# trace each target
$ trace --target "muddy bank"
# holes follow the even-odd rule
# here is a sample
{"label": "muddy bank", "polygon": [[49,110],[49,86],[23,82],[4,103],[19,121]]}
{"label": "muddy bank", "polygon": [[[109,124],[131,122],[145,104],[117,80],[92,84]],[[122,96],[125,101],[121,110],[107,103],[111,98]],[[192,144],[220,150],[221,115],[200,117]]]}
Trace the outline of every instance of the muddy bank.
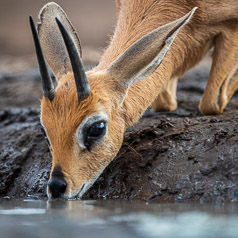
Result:
{"label": "muddy bank", "polygon": [[[205,86],[208,73],[208,68],[200,67],[188,73],[180,82],[178,95],[179,107],[175,112],[165,113],[156,113],[149,109],[137,124],[126,132],[123,145],[116,158],[108,167],[92,188],[87,193],[84,197],[97,199],[102,198],[138,199],[150,201],[238,201],[238,96],[233,98],[223,115],[215,116],[201,116],[197,108],[200,97]],[[48,147],[40,128],[39,115],[39,109],[34,107],[39,105],[39,101],[33,96],[41,93],[39,78],[34,72],[32,76],[19,78],[19,75],[11,78],[10,85],[32,83],[31,99],[23,93],[27,90],[22,86],[21,90],[12,100],[7,93],[8,84],[5,76],[0,79],[1,86],[0,103],[0,191],[0,196],[33,197],[46,197],[46,186],[51,165],[51,159]],[[9,107],[19,107],[14,109]]]}

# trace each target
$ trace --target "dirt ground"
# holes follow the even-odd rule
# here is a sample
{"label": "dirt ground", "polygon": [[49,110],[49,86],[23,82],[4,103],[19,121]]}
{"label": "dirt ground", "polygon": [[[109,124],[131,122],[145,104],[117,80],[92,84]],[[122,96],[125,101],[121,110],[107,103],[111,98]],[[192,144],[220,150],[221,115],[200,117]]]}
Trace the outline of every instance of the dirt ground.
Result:
{"label": "dirt ground", "polygon": [[[156,201],[195,201],[206,202],[210,201],[221,202],[238,202],[238,96],[235,95],[222,115],[214,116],[202,116],[198,110],[198,104],[204,90],[209,73],[210,59],[208,58],[203,63],[188,73],[180,80],[178,88],[178,108],[175,112],[161,113],[156,113],[149,108],[139,122],[127,130],[122,147],[114,161],[110,164],[90,190],[85,194],[84,198],[103,199],[112,198],[145,200],[149,202]],[[32,15],[36,18],[36,14],[46,1],[35,1],[25,0],[17,2],[12,0],[2,0],[0,10],[0,154],[0,196],[46,198],[46,186],[50,171],[51,163],[51,158],[47,143],[40,129],[39,113],[40,99],[42,95],[40,79],[33,51],[33,46],[28,24],[28,15]],[[94,64],[98,61],[103,48],[108,40],[108,34],[112,31],[116,16],[116,9],[113,1],[103,0],[78,1],[74,0],[66,1],[58,0],[71,18],[73,23],[80,33],[83,49],[84,64]]]}
{"label": "dirt ground", "polygon": [[[202,116],[197,109],[209,72],[209,64],[207,60],[201,65],[188,73],[179,81],[178,98],[179,105],[177,111],[166,113],[155,113],[152,109],[148,109],[145,114],[137,124],[127,130],[123,145],[116,158],[108,167],[90,190],[86,194],[84,198],[96,199],[101,198],[139,199],[149,201],[198,201],[202,202],[215,201],[238,201],[238,98],[236,94],[223,114],[218,116]],[[37,70],[33,70],[24,74],[15,74],[0,78],[0,159],[0,196],[35,197],[46,197],[46,187],[51,165],[51,156],[46,142],[40,130],[39,113],[39,100],[41,93],[40,77]]]}

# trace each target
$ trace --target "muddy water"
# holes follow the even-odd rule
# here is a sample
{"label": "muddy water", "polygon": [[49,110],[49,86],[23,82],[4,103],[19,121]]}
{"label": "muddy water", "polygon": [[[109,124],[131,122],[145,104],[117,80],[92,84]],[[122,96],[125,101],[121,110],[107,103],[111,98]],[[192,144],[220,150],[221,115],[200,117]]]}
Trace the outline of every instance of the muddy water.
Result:
{"label": "muddy water", "polygon": [[126,238],[155,237],[181,237],[185,238],[214,237],[218,238],[221,237],[237,237],[238,231],[238,204],[221,204],[217,205],[190,204],[149,204],[142,202],[116,201],[95,201],[91,200],[85,201],[54,201],[50,202],[42,200],[0,200],[0,237],[23,238],[32,237],[49,237],[53,238],[70,237],[111,237],[115,238],[120,237]]}

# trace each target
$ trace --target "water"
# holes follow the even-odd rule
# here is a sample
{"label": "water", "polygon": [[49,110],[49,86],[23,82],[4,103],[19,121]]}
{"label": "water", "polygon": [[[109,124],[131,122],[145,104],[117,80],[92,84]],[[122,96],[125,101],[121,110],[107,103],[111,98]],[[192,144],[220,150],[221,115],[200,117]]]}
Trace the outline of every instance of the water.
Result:
{"label": "water", "polygon": [[143,202],[117,201],[54,201],[50,202],[46,201],[25,199],[26,200],[0,200],[0,238],[25,238],[32,237],[36,238],[45,237],[56,238],[71,237],[124,238],[167,238],[171,237],[182,238],[213,238],[225,237],[234,238],[238,237],[238,204],[219,204],[215,205],[207,204],[204,205],[200,204],[147,204]]}

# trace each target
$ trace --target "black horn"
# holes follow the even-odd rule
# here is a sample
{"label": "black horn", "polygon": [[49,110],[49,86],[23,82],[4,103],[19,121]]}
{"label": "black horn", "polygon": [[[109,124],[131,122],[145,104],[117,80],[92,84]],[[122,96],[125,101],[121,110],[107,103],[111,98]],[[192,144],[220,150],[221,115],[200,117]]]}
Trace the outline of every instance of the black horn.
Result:
{"label": "black horn", "polygon": [[58,25],[65,43],[68,52],[72,67],[77,90],[77,93],[79,102],[80,102],[85,99],[90,95],[91,91],[86,75],[84,69],[82,61],[80,57],[80,55],[71,37],[63,25],[57,17],[56,21]]}
{"label": "black horn", "polygon": [[39,39],[34,22],[31,16],[30,17],[30,24],[33,36],[35,47],[37,57],[40,71],[41,77],[42,79],[43,95],[48,98],[52,101],[55,95],[55,91],[54,88],[53,83],[50,76],[45,58],[43,53]]}

